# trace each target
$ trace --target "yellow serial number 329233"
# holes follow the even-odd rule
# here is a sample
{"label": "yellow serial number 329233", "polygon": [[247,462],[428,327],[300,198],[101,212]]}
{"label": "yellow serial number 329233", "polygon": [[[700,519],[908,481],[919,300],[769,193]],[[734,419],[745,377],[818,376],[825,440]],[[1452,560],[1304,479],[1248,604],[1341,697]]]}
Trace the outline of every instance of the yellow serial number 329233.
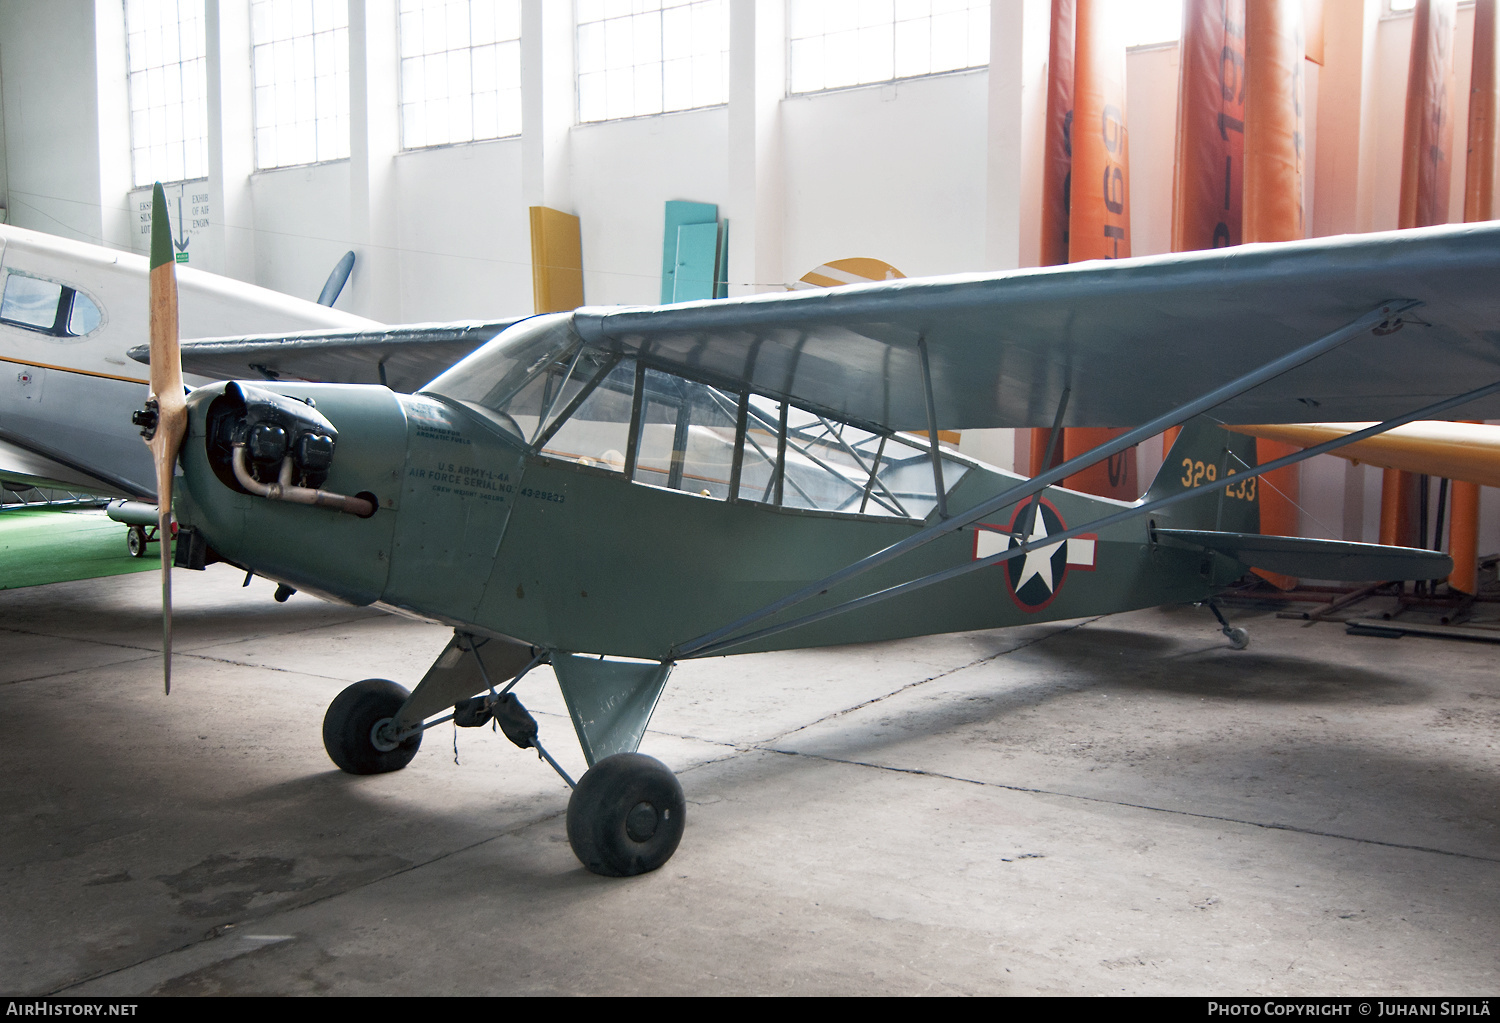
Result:
{"label": "yellow serial number 329233", "polygon": [[[1196,488],[1207,482],[1213,482],[1217,475],[1217,468],[1214,464],[1188,458],[1183,458],[1182,463],[1184,474],[1180,481],[1185,488]],[[1236,485],[1227,487],[1224,492],[1229,498],[1255,502],[1257,477],[1251,477]],[[1235,474],[1235,470],[1231,468],[1227,471],[1231,477]]]}

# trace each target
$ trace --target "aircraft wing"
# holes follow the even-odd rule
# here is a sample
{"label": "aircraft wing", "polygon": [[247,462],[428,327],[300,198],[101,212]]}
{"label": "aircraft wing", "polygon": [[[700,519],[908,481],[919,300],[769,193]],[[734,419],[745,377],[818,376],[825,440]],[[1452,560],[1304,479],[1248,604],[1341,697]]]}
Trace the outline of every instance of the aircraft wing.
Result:
{"label": "aircraft wing", "polygon": [[108,497],[119,497],[154,501],[154,495],[129,481],[98,469],[84,465],[57,452],[46,451],[20,437],[0,432],[0,485],[20,485],[83,492]]}
{"label": "aircraft wing", "polygon": [[[353,330],[321,330],[296,333],[192,340],[181,344],[183,366],[186,373],[217,379],[285,379],[343,383],[383,383],[397,391],[411,393],[525,316],[499,320],[407,325]],[[149,348],[141,345],[128,353],[138,362],[149,363]]]}
{"label": "aircraft wing", "polygon": [[[1370,332],[1217,408],[1214,417],[1234,423],[1278,423],[1388,418],[1500,378],[1500,222],[1231,248],[985,274],[897,280],[818,291],[789,292],[648,308],[583,308],[571,315],[571,327],[586,340],[640,354],[689,375],[793,398],[844,418],[905,430],[927,429],[919,338],[929,351],[937,424],[942,429],[1050,426],[1065,388],[1071,388],[1064,426],[1133,426],[1316,340],[1396,299],[1419,302],[1399,328],[1379,336]],[[1457,418],[1500,418],[1500,396],[1451,412]]]}

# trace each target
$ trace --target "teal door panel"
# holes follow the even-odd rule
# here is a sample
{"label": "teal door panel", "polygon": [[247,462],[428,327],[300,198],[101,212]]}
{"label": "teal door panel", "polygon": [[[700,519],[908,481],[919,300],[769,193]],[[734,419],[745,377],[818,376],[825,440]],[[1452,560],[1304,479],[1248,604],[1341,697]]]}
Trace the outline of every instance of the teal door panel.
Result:
{"label": "teal door panel", "polygon": [[672,302],[683,302],[715,298],[715,272],[718,249],[718,224],[697,224],[680,226],[677,233],[677,252]]}
{"label": "teal door panel", "polygon": [[663,245],[661,303],[666,304],[674,302],[676,268],[678,261],[678,230],[685,225],[717,224],[718,211],[716,204],[709,204],[674,200],[665,202],[665,220]]}

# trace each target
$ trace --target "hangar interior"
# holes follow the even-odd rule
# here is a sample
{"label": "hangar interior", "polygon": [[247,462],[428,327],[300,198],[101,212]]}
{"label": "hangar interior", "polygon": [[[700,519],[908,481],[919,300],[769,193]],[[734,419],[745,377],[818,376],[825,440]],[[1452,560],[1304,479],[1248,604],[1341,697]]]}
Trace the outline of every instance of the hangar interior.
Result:
{"label": "hangar interior", "polygon": [[[542,760],[483,730],[438,727],[407,770],[366,778],[332,769],[318,731],[329,701],[354,680],[379,675],[409,686],[447,649],[449,626],[295,595],[221,565],[176,575],[176,682],[162,696],[158,579],[147,572],[16,587],[0,579],[0,696],[9,738],[0,748],[0,992],[85,998],[167,994],[998,994],[1491,995],[1500,979],[1500,702],[1490,644],[1347,633],[1316,607],[1338,594],[1252,595],[1227,609],[1255,640],[1232,650],[1205,609],[1182,605],[873,644],[686,660],[676,668],[641,747],[680,775],[693,825],[669,866],[634,878],[602,878],[581,868],[565,837],[568,789]],[[1040,259],[1050,0],[839,2],[835,0],[0,0],[0,201],[8,224],[139,253],[149,246],[143,209],[153,177],[170,183],[187,265],[310,299],[347,249],[359,260],[337,307],[390,323],[502,317],[533,311],[532,206],[578,216],[587,304],[656,304],[661,294],[664,203],[711,202],[728,226],[728,294],[777,293],[835,258],[877,257],[911,277],[1034,266]],[[1399,0],[1305,0],[1319,59],[1306,61],[1304,210],[1309,237],[1397,228],[1413,5]],[[1171,249],[1180,6],[1171,0],[1133,0],[1127,88],[1133,255]],[[164,61],[161,37],[132,55],[133,18],[167,11],[200,40],[206,114],[190,131],[164,130],[131,90]],[[1322,455],[1301,466],[1301,535],[1373,542],[1380,522],[1381,472]],[[557,686],[522,687],[549,750],[574,778],[587,768]],[[920,59],[859,58],[862,34],[898,9],[930,34]],[[960,450],[1004,469],[1030,467],[1020,430],[965,431]],[[671,10],[703,48],[670,82],[648,37]],[[1457,4],[1455,80],[1468,82],[1476,7]],[[1485,494],[1479,550],[1500,550],[1500,508]],[[1453,159],[1449,221],[1463,220],[1464,162]],[[1468,96],[1460,87],[1449,112],[1462,153]],[[485,82],[454,112],[449,76]],[[321,69],[309,91],[278,76],[303,64]],[[1142,482],[1162,464],[1159,445],[1138,449]]]}
{"label": "hangar interior", "polygon": [[[799,28],[799,6],[734,0],[689,4],[717,73],[713,88],[677,99],[695,108],[643,115],[624,107],[579,113],[579,31],[571,4],[513,0],[493,7],[510,30],[514,81],[504,138],[421,145],[402,121],[417,80],[412,54],[437,50],[395,0],[331,6],[321,27],[335,54],[335,114],[319,151],[258,152],[272,101],[263,85],[257,109],[254,6],[277,39],[299,32],[286,6],[209,0],[203,7],[204,168],[191,179],[192,266],[312,299],[340,255],[352,248],[359,260],[338,307],[389,323],[511,316],[533,310],[529,207],[543,205],[580,217],[585,302],[594,306],[658,302],[664,203],[673,199],[713,203],[729,226],[728,293],[780,290],[829,260],[858,256],[881,258],[909,277],[1037,265],[1039,257],[1049,6],[1047,0],[917,5],[961,24],[962,47],[936,58],[960,69],[893,79],[895,66],[843,71],[855,85],[836,87],[790,67],[789,34],[858,33],[859,16]],[[0,5],[0,195],[12,225],[143,252],[147,177],[136,176],[126,40],[126,5],[112,0]],[[1308,8],[1321,31],[1321,62],[1305,61],[1305,206],[1308,237],[1397,228],[1412,13],[1406,0],[1325,0]],[[1143,39],[1126,51],[1130,229],[1134,256],[1170,250],[1180,4],[1142,0],[1124,21]],[[1301,466],[1299,535],[1375,542],[1380,525],[1380,471],[1321,456]],[[1019,466],[1011,432],[970,432],[961,449],[1003,469]],[[1471,3],[1458,4],[1453,56],[1455,81],[1469,82],[1474,17]],[[1500,506],[1484,494],[1479,550],[1500,551]],[[1460,86],[1453,95],[1454,153],[1463,154],[1469,92]],[[1449,221],[1463,219],[1464,160],[1453,159]],[[659,5],[638,3],[583,14],[622,24]],[[1149,481],[1162,458],[1159,444],[1141,446],[1139,479]],[[312,93],[283,90],[282,107],[315,104]],[[627,64],[616,49],[600,61]],[[987,29],[988,48],[972,41]]]}

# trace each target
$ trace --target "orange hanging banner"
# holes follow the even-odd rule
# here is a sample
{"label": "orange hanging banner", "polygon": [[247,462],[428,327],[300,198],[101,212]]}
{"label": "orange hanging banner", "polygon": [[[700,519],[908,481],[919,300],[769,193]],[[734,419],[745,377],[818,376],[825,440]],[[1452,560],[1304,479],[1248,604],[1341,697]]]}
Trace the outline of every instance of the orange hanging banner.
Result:
{"label": "orange hanging banner", "polygon": [[[1245,0],[1184,0],[1173,195],[1172,251],[1185,251],[1237,245],[1242,242],[1242,205],[1244,170]],[[1163,455],[1175,441],[1178,431],[1175,427],[1163,435]]]}
{"label": "orange hanging banner", "polygon": [[[1496,77],[1497,27],[1496,0],[1476,0],[1474,10],[1474,38],[1470,82],[1464,215],[1465,223],[1492,219],[1494,163],[1496,141],[1497,85]],[[1480,486],[1454,479],[1451,485],[1451,511],[1448,549],[1455,569],[1448,579],[1450,589],[1469,594],[1477,593],[1478,528],[1480,509]]]}
{"label": "orange hanging banner", "polygon": [[[1245,53],[1243,241],[1248,242],[1288,241],[1306,237],[1303,199],[1305,168],[1304,119],[1305,90],[1302,0],[1257,0],[1246,5]],[[1297,465],[1265,474],[1259,493],[1261,532],[1271,535],[1299,536],[1299,478]],[[1294,447],[1273,441],[1257,440],[1257,459],[1261,464],[1298,450]],[[1257,570],[1257,574],[1285,590],[1297,584],[1293,577]]]}
{"label": "orange hanging banner", "polygon": [[[1040,248],[1040,266],[1068,263],[1069,191],[1072,159],[1070,138],[1073,114],[1075,0],[1052,0],[1051,13],[1042,195],[1042,232]],[[1034,476],[1052,466],[1043,466],[1049,429],[1031,429],[1030,434],[1030,452],[1029,473]],[[1060,445],[1053,458],[1053,465],[1062,460]]]}
{"label": "orange hanging banner", "polygon": [[1185,251],[1236,245],[1242,242],[1242,202],[1244,175],[1245,0],[1185,0],[1180,70],[1172,232],[1172,251]]}
{"label": "orange hanging banner", "polygon": [[1040,265],[1058,265],[1069,262],[1069,180],[1071,172],[1071,128],[1073,117],[1075,0],[1052,0],[1044,152],[1042,199],[1042,234],[1040,250]]}
{"label": "orange hanging banner", "polygon": [[[1453,87],[1453,56],[1457,0],[1416,0],[1413,17],[1404,124],[1402,170],[1398,227],[1405,229],[1447,223],[1451,170]],[[1383,478],[1380,533],[1381,542],[1416,547],[1424,540],[1417,535],[1418,484],[1415,474],[1386,469]]]}
{"label": "orange hanging banner", "polygon": [[1399,222],[1401,228],[1429,226],[1448,222],[1453,130],[1454,46],[1456,19],[1456,0],[1416,0],[1406,98]]}
{"label": "orange hanging banner", "polygon": [[[1074,103],[1069,229],[1069,262],[1130,256],[1128,145],[1125,117],[1125,51],[1122,34],[1115,20],[1121,13],[1119,4],[1108,0],[1075,0]],[[1067,487],[1102,496],[1134,501],[1138,496],[1135,447],[1070,476],[1064,481]],[[1065,432],[1063,450],[1065,458],[1076,457],[1116,437],[1121,429],[1072,429]]]}
{"label": "orange hanging banner", "polygon": [[1493,201],[1494,162],[1497,139],[1497,92],[1496,69],[1497,34],[1496,0],[1474,0],[1474,42],[1470,83],[1464,218],[1465,223],[1493,219]]}

